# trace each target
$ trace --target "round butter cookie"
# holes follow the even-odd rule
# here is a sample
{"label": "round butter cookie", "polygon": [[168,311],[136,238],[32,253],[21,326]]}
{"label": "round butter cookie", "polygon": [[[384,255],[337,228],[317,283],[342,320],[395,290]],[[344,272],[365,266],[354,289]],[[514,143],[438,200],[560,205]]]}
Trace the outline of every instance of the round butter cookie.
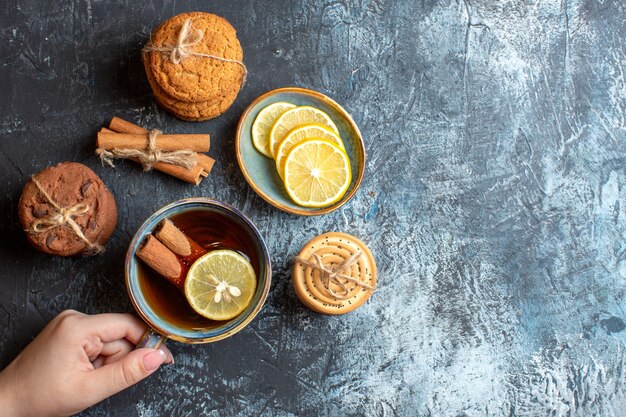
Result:
{"label": "round butter cookie", "polygon": [[308,242],[303,248],[296,259],[293,270],[292,279],[296,294],[303,304],[312,310],[320,313],[336,315],[351,312],[367,301],[375,289],[377,274],[375,261],[369,248],[360,240],[353,236],[343,233],[331,232],[320,235]]}

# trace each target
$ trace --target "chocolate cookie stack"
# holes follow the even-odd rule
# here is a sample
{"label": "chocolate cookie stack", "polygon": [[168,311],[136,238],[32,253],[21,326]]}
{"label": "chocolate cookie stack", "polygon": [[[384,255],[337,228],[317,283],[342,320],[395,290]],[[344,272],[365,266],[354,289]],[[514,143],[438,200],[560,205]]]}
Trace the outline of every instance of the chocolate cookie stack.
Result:
{"label": "chocolate cookie stack", "polygon": [[220,16],[203,12],[191,12],[175,16],[161,24],[153,33],[149,42],[143,50],[143,60],[147,76],[157,102],[180,119],[192,121],[201,121],[211,119],[224,113],[234,101],[248,74],[243,61],[243,52],[235,31],[229,22]]}
{"label": "chocolate cookie stack", "polygon": [[101,179],[89,168],[81,164],[73,162],[64,162],[52,167],[47,168],[33,176],[25,186],[19,204],[19,218],[29,241],[36,249],[49,254],[61,256],[72,256],[80,254],[91,255],[101,251],[113,232],[117,222],[117,208],[113,196]]}

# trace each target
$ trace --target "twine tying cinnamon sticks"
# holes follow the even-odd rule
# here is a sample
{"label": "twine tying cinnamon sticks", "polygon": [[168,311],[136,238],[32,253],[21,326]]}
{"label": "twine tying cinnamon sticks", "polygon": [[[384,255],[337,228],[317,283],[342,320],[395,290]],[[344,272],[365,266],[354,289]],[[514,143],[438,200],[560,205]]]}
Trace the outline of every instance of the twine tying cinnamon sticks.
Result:
{"label": "twine tying cinnamon sticks", "polygon": [[90,205],[83,203],[79,203],[71,207],[64,208],[54,201],[52,197],[48,194],[34,176],[30,178],[41,194],[46,198],[47,202],[55,208],[56,212],[48,217],[35,220],[31,225],[30,232],[36,234],[45,232],[54,228],[62,226],[67,224],[81,240],[85,242],[88,246],[88,253],[94,254],[102,252],[104,248],[103,246],[92,242],[86,237],[78,224],[76,223],[75,218],[79,217],[85,214],[90,210]]}
{"label": "twine tying cinnamon sticks", "polygon": [[238,64],[243,68],[242,87],[245,85],[248,73],[247,67],[242,61],[230,59],[210,54],[206,54],[192,51],[191,48],[200,43],[204,37],[204,33],[201,29],[193,28],[191,17],[184,22],[178,35],[177,42],[175,45],[158,47],[147,45],[143,48],[142,52],[169,52],[170,60],[175,64],[179,64],[185,59],[191,56],[204,57],[224,62],[228,62]]}
{"label": "twine tying cinnamon sticks", "polygon": [[[352,283],[360,287],[370,290],[374,290],[375,288],[359,280],[347,275],[341,273],[341,271],[347,269],[355,263],[363,253],[359,251],[345,260],[340,264],[332,266],[328,266],[324,264],[321,258],[317,253],[313,253],[312,257],[314,261],[310,261],[300,257],[295,257],[296,261],[304,265],[320,272],[321,278],[321,282],[325,290],[333,297],[338,300],[345,300],[351,298],[350,291],[347,286],[348,283]],[[341,290],[340,293],[332,289],[331,283],[339,286]]]}
{"label": "twine tying cinnamon sticks", "polygon": [[113,159],[125,159],[134,158],[138,159],[143,168],[144,172],[150,171],[156,163],[161,162],[180,166],[185,168],[190,169],[197,165],[197,157],[196,153],[190,150],[165,151],[156,148],[156,137],[163,133],[157,129],[152,129],[147,134],[148,138],[148,142],[145,150],[137,149],[117,149],[107,150],[99,147],[96,151],[102,162],[114,168]]}
{"label": "twine tying cinnamon sticks", "polygon": [[96,153],[101,159],[103,163],[113,166],[113,159],[120,158],[126,158],[142,164],[145,170],[154,169],[175,177],[191,184],[198,185],[202,179],[207,177],[211,171],[215,161],[203,152],[209,152],[210,146],[210,137],[209,133],[201,134],[164,134],[157,130],[149,130],[117,117],[113,117],[108,126],[101,128],[97,134],[96,147]]}

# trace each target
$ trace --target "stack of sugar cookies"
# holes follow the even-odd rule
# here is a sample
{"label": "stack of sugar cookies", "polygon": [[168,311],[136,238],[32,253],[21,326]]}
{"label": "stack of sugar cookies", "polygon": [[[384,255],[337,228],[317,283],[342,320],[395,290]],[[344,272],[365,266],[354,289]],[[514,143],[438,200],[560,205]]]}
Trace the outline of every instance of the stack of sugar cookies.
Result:
{"label": "stack of sugar cookies", "polygon": [[157,102],[180,119],[192,121],[203,121],[219,116],[227,110],[234,101],[245,80],[247,73],[243,60],[243,52],[235,31],[229,22],[220,16],[203,12],[191,12],[177,15],[164,22],[153,32],[150,40],[143,51],[143,60],[147,76]]}

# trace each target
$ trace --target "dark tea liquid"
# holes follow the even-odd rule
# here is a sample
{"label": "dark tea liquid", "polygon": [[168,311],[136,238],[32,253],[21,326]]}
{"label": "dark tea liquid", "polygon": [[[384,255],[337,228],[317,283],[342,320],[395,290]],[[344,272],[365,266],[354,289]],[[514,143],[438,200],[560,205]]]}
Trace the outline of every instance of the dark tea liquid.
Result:
{"label": "dark tea liquid", "polygon": [[[251,231],[234,219],[223,213],[217,211],[199,210],[194,210],[174,215],[170,219],[180,230],[208,251],[220,249],[226,249],[235,250],[249,260],[255,271],[258,280],[260,276],[260,266]],[[189,305],[183,293],[167,280],[141,262],[138,262],[139,278],[139,285],[148,303],[158,316],[175,325],[190,330],[207,330],[221,326],[225,322],[217,322],[206,318],[196,313]]]}

